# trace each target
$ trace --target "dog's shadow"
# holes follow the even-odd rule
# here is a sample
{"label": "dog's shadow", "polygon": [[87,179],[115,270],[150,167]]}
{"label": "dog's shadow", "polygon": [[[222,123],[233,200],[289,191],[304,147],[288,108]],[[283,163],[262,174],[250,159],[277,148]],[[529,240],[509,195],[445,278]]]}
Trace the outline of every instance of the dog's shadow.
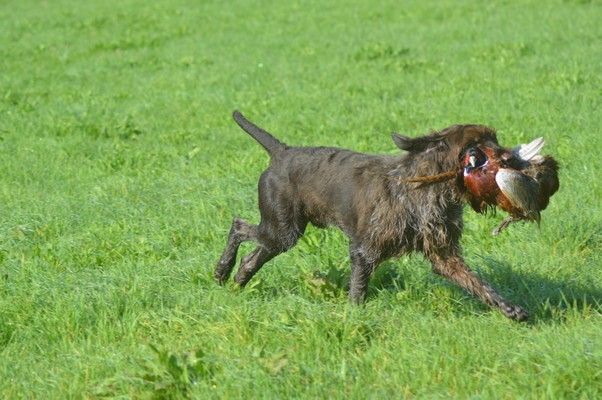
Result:
{"label": "dog's shadow", "polygon": [[589,313],[602,314],[602,288],[586,286],[577,282],[557,280],[539,274],[523,271],[517,268],[512,268],[509,263],[488,257],[481,257],[481,264],[487,266],[487,272],[479,271],[479,275],[493,284],[504,295],[510,300],[522,305],[528,310],[531,316],[531,322],[551,322],[564,321],[568,313],[585,314]]}
{"label": "dog's shadow", "polygon": [[369,298],[376,296],[379,291],[388,291],[397,292],[404,291],[406,287],[404,272],[395,262],[387,261],[380,265],[371,278],[368,296]]}
{"label": "dog's shadow", "polygon": [[[589,313],[602,314],[602,289],[595,287],[587,287],[574,282],[555,280],[545,276],[513,269],[510,264],[493,258],[481,257],[479,264],[488,268],[478,268],[477,272],[480,277],[489,282],[508,300],[525,307],[530,315],[529,323],[552,323],[564,321],[569,313],[585,314]],[[391,291],[396,292],[405,290],[404,272],[393,262],[387,262],[382,265],[372,281],[369,297],[378,296],[379,291]],[[477,308],[466,305],[470,312],[486,313],[491,312],[490,308],[481,304],[475,299]],[[432,277],[435,281],[443,280],[435,284],[447,285],[444,278]],[[462,289],[448,282],[449,287],[453,287],[462,293]],[[468,294],[466,301],[471,302]]]}

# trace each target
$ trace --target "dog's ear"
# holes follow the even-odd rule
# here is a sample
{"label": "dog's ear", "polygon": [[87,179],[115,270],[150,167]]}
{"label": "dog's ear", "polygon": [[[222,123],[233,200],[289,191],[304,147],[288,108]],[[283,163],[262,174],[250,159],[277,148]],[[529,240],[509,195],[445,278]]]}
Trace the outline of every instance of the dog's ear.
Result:
{"label": "dog's ear", "polygon": [[412,145],[412,139],[406,136],[401,135],[395,132],[393,132],[391,136],[396,146],[402,150],[404,150],[408,151],[411,149]]}
{"label": "dog's ear", "polygon": [[410,138],[406,136],[393,132],[392,134],[392,138],[397,147],[403,150],[411,152],[421,152],[427,150],[431,146],[435,145],[442,141],[444,138],[440,136],[433,134],[414,138]]}

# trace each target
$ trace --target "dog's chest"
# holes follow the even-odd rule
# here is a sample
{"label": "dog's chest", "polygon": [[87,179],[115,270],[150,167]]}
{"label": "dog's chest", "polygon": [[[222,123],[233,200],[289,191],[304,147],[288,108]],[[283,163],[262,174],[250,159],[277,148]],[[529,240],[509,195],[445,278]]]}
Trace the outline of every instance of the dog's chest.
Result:
{"label": "dog's chest", "polygon": [[390,255],[397,255],[413,251],[423,251],[429,248],[447,246],[458,243],[462,229],[462,205],[445,198],[430,198],[431,201],[413,202],[406,198],[402,203],[395,204],[387,209],[383,205],[375,208],[369,223],[366,227],[368,237],[372,247],[380,248]]}

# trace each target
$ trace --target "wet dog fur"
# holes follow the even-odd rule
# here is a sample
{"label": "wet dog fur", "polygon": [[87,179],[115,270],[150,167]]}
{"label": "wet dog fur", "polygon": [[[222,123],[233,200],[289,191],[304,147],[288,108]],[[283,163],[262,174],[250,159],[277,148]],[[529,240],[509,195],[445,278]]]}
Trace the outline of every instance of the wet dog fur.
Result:
{"label": "wet dog fur", "polygon": [[479,144],[500,148],[494,130],[483,125],[456,125],[414,139],[393,133],[393,142],[406,153],[398,156],[365,154],[332,147],[294,147],[285,145],[235,111],[233,116],[238,125],[260,143],[269,154],[271,163],[259,178],[258,190],[261,219],[257,226],[236,217],[232,223],[226,246],[215,270],[214,277],[221,285],[227,281],[234,267],[239,246],[243,241],[254,241],[258,246],[242,259],[234,280],[243,288],[266,262],[293,247],[309,223],[319,227],[337,226],[350,238],[349,253],[351,261],[350,300],[355,303],[364,302],[370,276],[382,260],[413,252],[420,252],[431,262],[433,271],[457,284],[489,305],[497,308],[509,318],[522,321],[529,315],[522,308],[507,301],[468,267],[462,256],[460,241],[463,228],[463,207],[465,192],[460,174],[454,178],[428,184],[410,182],[411,178],[418,176],[442,176],[450,171],[461,170],[462,156],[467,148]]}

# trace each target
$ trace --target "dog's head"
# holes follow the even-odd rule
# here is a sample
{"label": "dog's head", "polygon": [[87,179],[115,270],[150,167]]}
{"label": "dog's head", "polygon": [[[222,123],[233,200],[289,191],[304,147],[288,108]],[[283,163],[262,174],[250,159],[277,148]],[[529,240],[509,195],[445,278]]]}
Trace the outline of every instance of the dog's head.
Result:
{"label": "dog's head", "polygon": [[[513,148],[500,147],[494,130],[483,125],[456,125],[437,132],[414,138],[393,134],[394,143],[401,149],[409,152],[404,164],[410,167],[413,175],[400,181],[408,183],[417,183],[422,185],[449,181],[457,189],[456,193],[463,194],[476,211],[482,212],[487,205],[495,206],[497,200],[495,192],[498,188],[497,173],[501,168],[520,171],[537,182],[533,187],[537,187],[537,191],[534,195],[539,203],[538,207],[541,211],[546,207],[550,196],[556,192],[559,186],[557,173],[558,165],[552,157],[539,155],[539,153],[544,144],[543,138],[538,138],[527,144],[523,144]],[[522,181],[512,182],[514,191],[524,192],[532,189],[521,186]]]}
{"label": "dog's head", "polygon": [[441,131],[418,137],[412,138],[395,133],[392,135],[394,143],[401,149],[407,151],[413,162],[422,165],[415,172],[421,175],[407,180],[408,182],[425,183],[434,183],[457,178],[456,181],[461,184],[462,171],[465,165],[467,154],[475,149],[479,149],[500,158],[507,157],[510,151],[500,146],[494,130],[482,125],[454,125]]}
{"label": "dog's head", "polygon": [[437,155],[440,162],[444,162],[445,167],[452,168],[456,166],[461,169],[464,157],[468,149],[478,147],[491,149],[501,156],[501,154],[508,151],[499,145],[495,131],[488,127],[481,125],[454,125],[441,131],[432,133],[427,135],[413,138],[393,133],[392,138],[397,147],[410,153],[423,153]]}

